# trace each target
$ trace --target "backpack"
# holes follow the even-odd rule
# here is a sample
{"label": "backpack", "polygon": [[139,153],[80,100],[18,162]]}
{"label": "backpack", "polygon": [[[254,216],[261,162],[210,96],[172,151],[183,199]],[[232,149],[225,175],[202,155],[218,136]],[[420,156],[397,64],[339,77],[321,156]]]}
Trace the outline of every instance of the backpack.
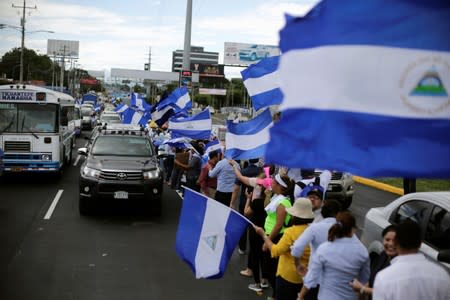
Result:
{"label": "backpack", "polygon": [[315,180],[307,184],[303,183],[305,182],[300,181],[296,183],[302,190],[300,194],[300,197],[306,197],[310,191],[315,190],[319,190],[323,195],[324,193],[324,189],[320,184],[320,177],[315,177]]}

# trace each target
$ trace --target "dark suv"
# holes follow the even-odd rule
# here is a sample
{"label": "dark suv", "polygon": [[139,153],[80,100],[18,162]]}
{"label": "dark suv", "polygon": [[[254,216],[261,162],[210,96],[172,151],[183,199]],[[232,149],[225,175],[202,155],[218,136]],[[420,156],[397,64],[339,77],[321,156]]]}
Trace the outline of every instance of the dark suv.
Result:
{"label": "dark suv", "polygon": [[163,188],[163,176],[162,171],[158,166],[158,159],[150,137],[147,131],[138,126],[123,124],[114,124],[115,126],[104,126],[99,128],[89,148],[78,148],[78,154],[87,156],[80,168],[79,185],[79,214],[88,214],[100,200],[124,199],[128,201],[143,200],[150,206],[153,214],[157,215],[161,214],[161,199]]}

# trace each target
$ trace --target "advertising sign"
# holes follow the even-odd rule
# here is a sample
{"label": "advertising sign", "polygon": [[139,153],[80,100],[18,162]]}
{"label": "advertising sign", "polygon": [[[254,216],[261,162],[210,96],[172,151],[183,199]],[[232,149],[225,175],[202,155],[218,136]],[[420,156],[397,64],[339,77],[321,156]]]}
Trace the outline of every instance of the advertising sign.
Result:
{"label": "advertising sign", "polygon": [[63,40],[48,39],[47,42],[47,55],[51,57],[56,56],[62,56],[74,58],[78,58],[79,56],[79,41]]}
{"label": "advertising sign", "polygon": [[190,89],[192,86],[192,72],[188,70],[182,70],[180,73],[180,86],[186,86]]}
{"label": "advertising sign", "polygon": [[98,84],[98,80],[94,79],[84,78],[85,79],[80,79],[80,84],[89,85],[96,85]]}
{"label": "advertising sign", "polygon": [[192,72],[196,73],[199,72],[201,76],[222,77],[224,76],[224,67],[223,65],[213,64],[193,63],[191,63],[191,68]]}
{"label": "advertising sign", "polygon": [[227,91],[226,89],[222,89],[204,88],[199,88],[199,94],[206,95],[216,95],[225,96]]}
{"label": "advertising sign", "polygon": [[224,42],[224,65],[236,65],[247,66],[256,63],[262,59],[267,57],[280,55],[280,51],[278,46],[269,45],[253,44],[238,43],[230,42]]}

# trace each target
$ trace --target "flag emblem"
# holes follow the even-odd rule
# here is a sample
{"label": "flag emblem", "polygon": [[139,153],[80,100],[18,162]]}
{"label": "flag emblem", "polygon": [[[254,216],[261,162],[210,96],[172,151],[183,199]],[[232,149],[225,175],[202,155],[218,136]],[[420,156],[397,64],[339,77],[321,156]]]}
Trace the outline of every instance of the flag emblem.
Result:
{"label": "flag emblem", "polygon": [[410,96],[419,96],[444,97],[448,96],[447,92],[437,71],[434,66],[429,70],[425,74],[413,90],[411,91]]}
{"label": "flag emblem", "polygon": [[217,238],[218,238],[217,235],[212,235],[214,236],[210,236],[204,237],[204,240],[209,247],[214,251],[216,250]]}
{"label": "flag emblem", "polygon": [[443,56],[428,56],[419,58],[410,62],[405,69],[400,79],[401,99],[403,103],[411,111],[419,115],[425,114],[432,115],[441,114],[444,110],[450,106],[450,98],[447,91],[450,83],[447,78],[450,71],[450,64]]}

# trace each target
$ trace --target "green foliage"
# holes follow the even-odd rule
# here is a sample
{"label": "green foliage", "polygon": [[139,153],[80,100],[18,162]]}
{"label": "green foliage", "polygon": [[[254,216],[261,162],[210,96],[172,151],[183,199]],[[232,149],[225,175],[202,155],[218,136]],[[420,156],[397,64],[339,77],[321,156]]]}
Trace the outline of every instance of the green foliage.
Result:
{"label": "green foliage", "polygon": [[[450,191],[450,180],[440,179],[416,179],[416,188],[418,192],[441,191]],[[403,188],[403,178],[375,178],[374,180],[394,186],[394,187]]]}
{"label": "green foliage", "polygon": [[197,94],[195,95],[194,96],[194,102],[200,105],[203,105],[204,107],[210,105],[212,101],[212,99],[211,95],[203,95]]}
{"label": "green foliage", "polygon": [[[34,50],[25,48],[24,51],[24,62],[23,66],[24,74],[24,81],[35,80],[41,80],[46,82],[46,84],[51,84],[52,78],[52,65],[53,63],[47,55],[38,55]],[[20,74],[20,57],[21,53],[20,48],[15,48],[10,51],[5,53],[1,59],[0,64],[0,74],[5,74],[6,78],[11,78],[15,80],[19,80]]]}

